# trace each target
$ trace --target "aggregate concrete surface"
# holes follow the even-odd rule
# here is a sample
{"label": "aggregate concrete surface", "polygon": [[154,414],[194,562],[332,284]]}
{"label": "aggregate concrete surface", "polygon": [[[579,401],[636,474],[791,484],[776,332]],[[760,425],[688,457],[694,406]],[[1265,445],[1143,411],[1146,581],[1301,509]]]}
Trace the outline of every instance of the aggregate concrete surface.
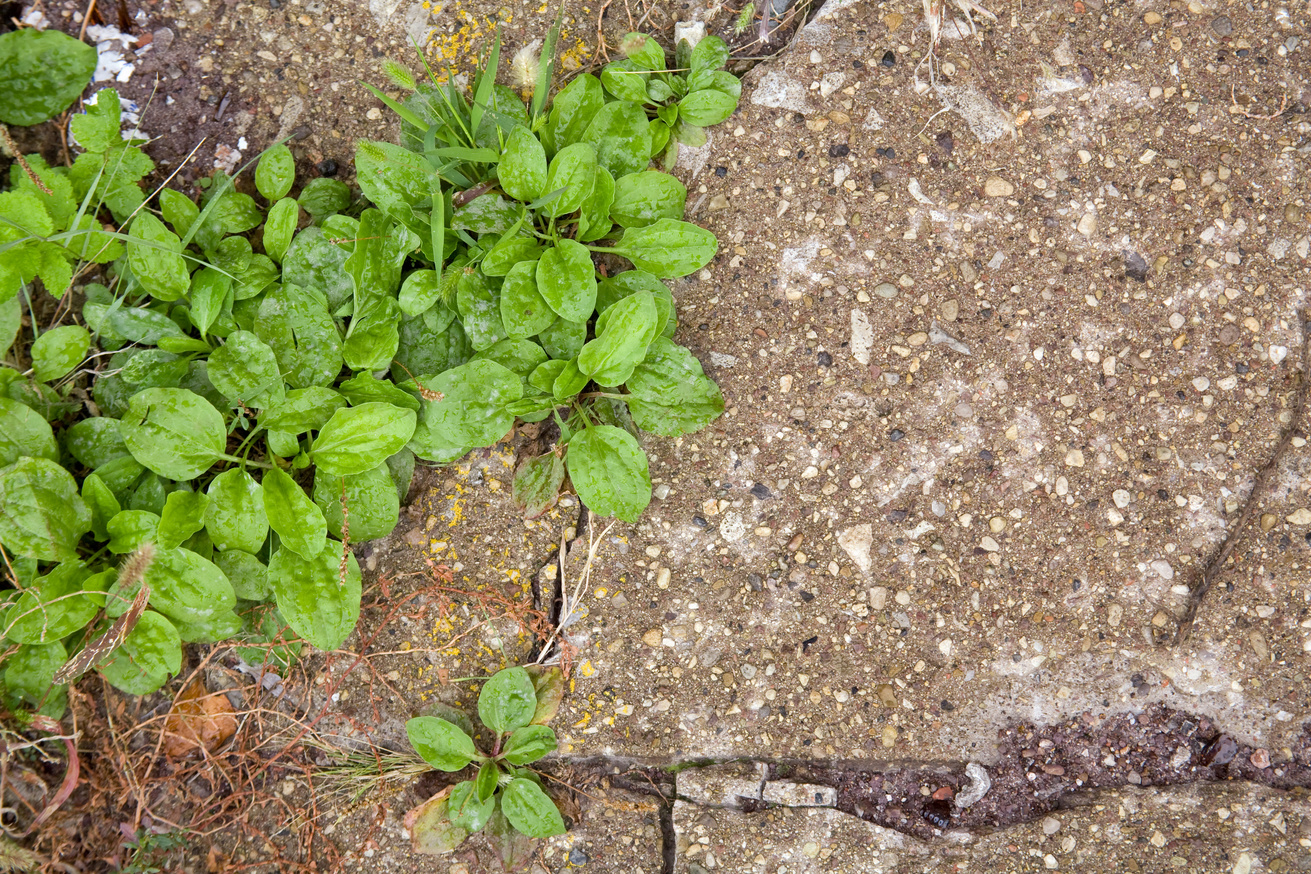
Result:
{"label": "aggregate concrete surface", "polygon": [[[545,844],[533,870],[690,872],[917,871],[1311,871],[1311,683],[1311,456],[1300,433],[1281,457],[1186,641],[1172,645],[1176,624],[1294,416],[1311,276],[1311,54],[1304,2],[984,2],[997,21],[951,7],[933,58],[922,7],[909,1],[831,0],[747,75],[740,110],[676,168],[689,190],[689,217],[717,234],[721,254],[699,274],[673,284],[682,341],[723,388],[729,411],[703,433],[646,442],[657,497],[639,523],[607,530],[580,610],[564,632],[577,653],[557,727],[560,773],[577,776],[575,830]],[[129,93],[175,99],[156,149],[178,161],[206,133],[199,174],[240,146],[246,157],[286,134],[309,173],[347,171],[354,138],[392,136],[394,123],[356,80],[381,81],[377,63],[415,40],[458,65],[501,20],[508,53],[544,33],[555,11],[533,5],[170,1],[130,5],[161,50],[144,54]],[[394,537],[370,548],[372,572],[402,579],[429,559],[455,567],[458,581],[540,599],[574,583],[590,526],[573,501],[530,524],[515,518],[508,494],[515,442],[431,474]],[[434,699],[468,704],[478,685],[451,681],[526,659],[531,642],[465,608],[387,642],[392,697],[378,717],[341,724],[353,739],[397,746],[403,721]],[[483,846],[437,861],[410,856],[401,817],[423,794],[412,788],[333,833],[343,854],[365,870],[496,870]],[[730,37],[738,7],[568,5],[565,46],[575,68],[591,55],[599,19],[612,39],[645,10],[650,28],[698,18]],[[564,528],[577,537],[561,582],[551,552]]]}

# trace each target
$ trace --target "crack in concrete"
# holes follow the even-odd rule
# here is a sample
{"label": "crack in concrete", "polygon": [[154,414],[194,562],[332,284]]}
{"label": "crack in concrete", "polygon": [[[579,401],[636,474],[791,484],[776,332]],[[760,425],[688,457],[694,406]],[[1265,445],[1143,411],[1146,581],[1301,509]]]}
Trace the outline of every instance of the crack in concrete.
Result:
{"label": "crack in concrete", "polygon": [[964,833],[983,836],[1042,819],[1054,811],[1080,806],[1101,791],[1227,782],[1255,784],[1282,790],[1311,788],[1311,725],[1305,726],[1295,748],[1272,752],[1239,742],[1203,717],[1157,705],[1136,714],[1120,714],[1098,721],[1088,717],[1048,726],[1017,725],[1001,733],[999,759],[985,770],[992,785],[982,797],[965,806],[949,804],[949,799],[979,783],[976,762],[813,760],[742,756],[689,758],[657,761],[618,757],[569,757],[556,760],[609,779],[613,786],[659,799],[663,874],[674,874],[678,833],[674,803],[750,815],[773,809],[830,809],[922,841],[953,840]]}

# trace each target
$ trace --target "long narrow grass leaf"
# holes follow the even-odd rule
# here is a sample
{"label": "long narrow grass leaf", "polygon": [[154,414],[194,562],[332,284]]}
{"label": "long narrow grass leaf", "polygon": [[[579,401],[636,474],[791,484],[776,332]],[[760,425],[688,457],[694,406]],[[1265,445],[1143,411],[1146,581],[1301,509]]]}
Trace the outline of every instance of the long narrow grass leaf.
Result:
{"label": "long narrow grass leaf", "polygon": [[478,129],[485,109],[492,94],[499,64],[500,44],[499,25],[494,34],[493,43],[485,64],[476,81],[470,113],[471,128],[475,133]]}
{"label": "long narrow grass leaf", "polygon": [[556,44],[559,38],[563,13],[563,0],[558,7],[555,21],[544,40],[541,55],[541,61],[531,103],[529,118],[534,126],[544,110],[554,76],[556,61]]}
{"label": "long narrow grass leaf", "polygon": [[429,125],[421,118],[406,106],[391,98],[369,83],[360,83],[376,97],[403,119],[423,131],[427,130]]}

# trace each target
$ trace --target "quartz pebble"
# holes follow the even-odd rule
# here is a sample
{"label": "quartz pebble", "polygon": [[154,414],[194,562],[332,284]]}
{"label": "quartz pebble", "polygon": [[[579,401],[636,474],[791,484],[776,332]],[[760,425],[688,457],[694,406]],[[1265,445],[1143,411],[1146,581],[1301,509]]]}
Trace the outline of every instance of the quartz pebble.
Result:
{"label": "quartz pebble", "polygon": [[1126,489],[1118,489],[1113,492],[1112,498],[1114,503],[1117,508],[1123,509],[1127,507],[1131,500],[1131,495]]}
{"label": "quartz pebble", "polygon": [[1006,180],[996,176],[992,176],[985,181],[984,192],[988,197],[1007,197],[1013,194],[1015,190],[1013,184]]}

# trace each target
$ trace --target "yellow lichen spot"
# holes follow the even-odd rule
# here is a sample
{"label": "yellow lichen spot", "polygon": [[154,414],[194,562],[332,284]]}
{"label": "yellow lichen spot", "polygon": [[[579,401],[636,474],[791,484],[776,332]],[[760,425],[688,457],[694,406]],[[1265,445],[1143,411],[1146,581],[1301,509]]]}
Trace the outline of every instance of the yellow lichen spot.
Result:
{"label": "yellow lichen spot", "polygon": [[608,596],[608,590],[604,587],[600,587],[595,590],[595,597],[599,599],[604,598]]}
{"label": "yellow lichen spot", "polygon": [[592,713],[588,712],[585,712],[582,718],[577,722],[571,727],[578,728],[584,727],[590,721]]}
{"label": "yellow lichen spot", "polygon": [[584,660],[578,667],[578,673],[584,677],[589,678],[596,675],[597,671],[590,660]]}

